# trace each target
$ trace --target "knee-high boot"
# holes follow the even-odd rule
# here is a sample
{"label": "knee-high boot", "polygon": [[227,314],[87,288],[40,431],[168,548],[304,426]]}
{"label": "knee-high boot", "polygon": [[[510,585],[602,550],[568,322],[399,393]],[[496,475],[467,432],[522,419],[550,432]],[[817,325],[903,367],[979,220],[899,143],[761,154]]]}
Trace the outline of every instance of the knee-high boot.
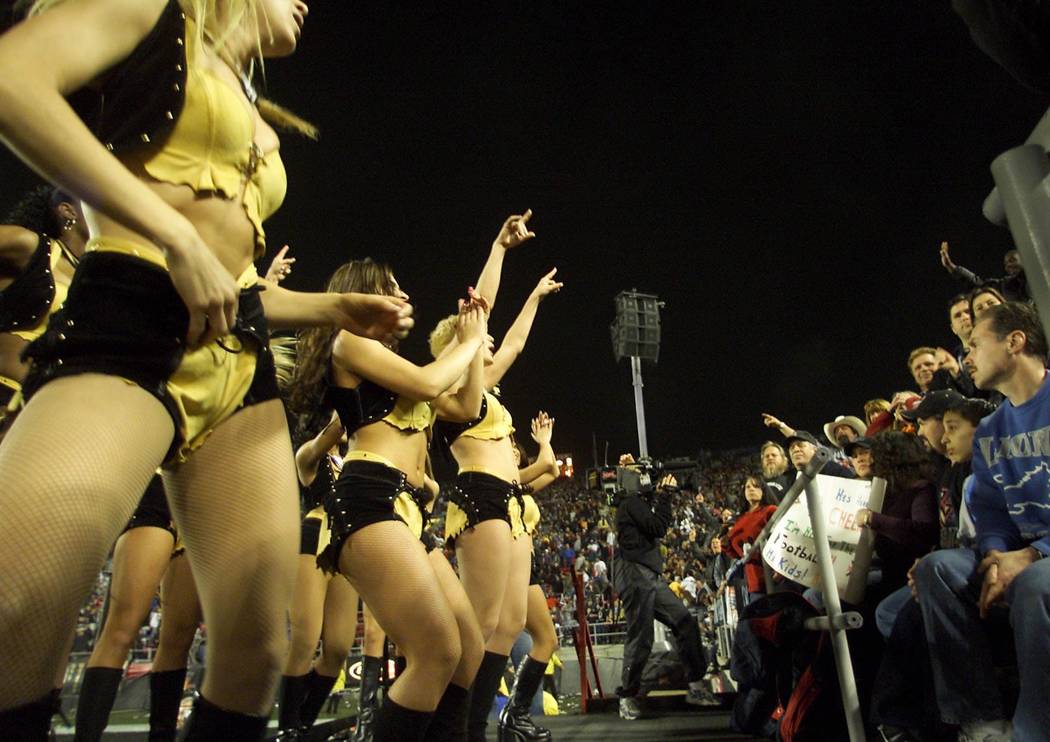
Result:
{"label": "knee-high boot", "polygon": [[54,707],[53,695],[50,691],[46,696],[27,704],[0,712],[0,739],[16,742],[41,742],[48,739]]}
{"label": "knee-high boot", "polygon": [[306,681],[307,675],[300,675],[296,676],[282,675],[279,696],[279,727],[280,731],[298,730],[300,726],[300,712],[306,692]]}
{"label": "knee-high boot", "polygon": [[447,687],[440,701],[424,738],[425,742],[464,742],[466,738],[466,728],[467,714],[470,698],[469,690],[450,683]]}
{"label": "knee-high boot", "polygon": [[92,667],[85,670],[78,701],[75,725],[75,742],[99,742],[107,724],[124,671],[122,668]]}
{"label": "knee-high boot", "polygon": [[376,715],[374,730],[374,742],[422,742],[425,733],[433,716],[433,712],[424,712],[409,709],[401,706],[387,697]]}
{"label": "knee-high boot", "polygon": [[209,702],[203,696],[199,696],[194,706],[188,725],[184,742],[213,742],[218,739],[224,742],[258,742],[264,739],[267,727],[268,717],[251,715],[223,709]]}
{"label": "knee-high boot", "polygon": [[173,742],[176,738],[178,717],[187,670],[183,668],[178,670],[151,672],[149,680],[150,684],[150,716],[149,721],[150,729],[148,738],[150,742]]}
{"label": "knee-high boot", "polygon": [[486,651],[472,686],[470,704],[468,713],[467,738],[469,742],[485,742],[485,731],[489,714],[508,660],[508,656]]}
{"label": "knee-high boot", "polygon": [[500,714],[498,722],[498,742],[544,742],[551,739],[550,731],[533,723],[529,713],[532,701],[543,680],[547,664],[538,661],[526,655],[518,667],[511,696]]}
{"label": "knee-high boot", "polygon": [[305,680],[306,693],[299,710],[301,728],[311,728],[316,720],[335,683],[338,678],[319,674],[315,670],[311,670]]}
{"label": "knee-high boot", "polygon": [[358,715],[357,723],[352,742],[372,742],[377,713],[379,705],[377,694],[380,682],[380,672],[382,664],[382,659],[377,657],[363,656]]}

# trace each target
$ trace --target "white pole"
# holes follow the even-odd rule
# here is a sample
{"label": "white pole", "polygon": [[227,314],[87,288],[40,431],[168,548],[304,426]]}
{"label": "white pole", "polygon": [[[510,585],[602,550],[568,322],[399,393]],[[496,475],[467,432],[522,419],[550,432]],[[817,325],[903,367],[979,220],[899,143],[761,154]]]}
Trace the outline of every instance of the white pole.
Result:
{"label": "white pole", "polygon": [[643,396],[642,390],[643,386],[641,371],[641,359],[637,356],[631,356],[631,363],[639,444],[639,454],[640,458],[648,458],[648,451]]}

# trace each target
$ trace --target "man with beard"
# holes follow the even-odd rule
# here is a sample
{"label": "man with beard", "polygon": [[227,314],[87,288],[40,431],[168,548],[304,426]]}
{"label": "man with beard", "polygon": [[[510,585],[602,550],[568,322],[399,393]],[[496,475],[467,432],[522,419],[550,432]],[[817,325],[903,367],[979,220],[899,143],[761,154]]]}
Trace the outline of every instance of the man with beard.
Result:
{"label": "man with beard", "polygon": [[765,441],[760,450],[760,461],[763,480],[768,486],[771,494],[778,504],[784,493],[794,480],[795,476],[794,472],[789,472],[788,459],[784,449],[780,444],[772,441]]}

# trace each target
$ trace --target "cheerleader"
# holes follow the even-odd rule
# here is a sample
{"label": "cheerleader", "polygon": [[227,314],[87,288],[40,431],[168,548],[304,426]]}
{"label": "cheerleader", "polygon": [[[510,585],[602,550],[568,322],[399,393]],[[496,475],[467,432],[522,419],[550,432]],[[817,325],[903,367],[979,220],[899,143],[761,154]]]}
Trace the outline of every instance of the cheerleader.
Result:
{"label": "cheerleader", "polygon": [[[479,415],[465,424],[442,420],[435,431],[457,461],[459,472],[449,492],[450,502],[446,518],[446,539],[454,544],[460,577],[473,606],[486,639],[485,654],[474,685],[468,721],[468,739],[472,742],[484,740],[487,718],[511,649],[525,622],[531,554],[530,540],[520,538],[528,533],[523,517],[524,503],[520,480],[531,480],[546,468],[541,462],[520,473],[515,463],[512,419],[496,392],[496,387],[523,349],[542,298],[560,290],[563,284],[554,280],[556,269],[541,278],[495,353],[487,352],[483,371],[484,395]],[[454,350],[450,319],[444,320],[430,336],[431,353],[438,358]],[[499,284],[498,270],[493,282],[488,263],[479,280],[479,292]],[[522,233],[529,211],[515,223],[510,219],[504,229]]]}
{"label": "cheerleader", "polygon": [[[320,433],[302,445],[296,452],[296,467],[303,494],[302,509],[306,512],[302,522],[297,582],[290,610],[291,640],[281,685],[279,727],[282,732],[307,731],[311,728],[337,679],[356,636],[358,595],[348,581],[333,578],[316,567],[316,557],[328,546],[330,533],[323,505],[324,499],[332,493],[342,465],[339,452],[344,430],[335,416]],[[319,638],[323,649],[314,661],[314,655]]]}
{"label": "cheerleader", "polygon": [[[331,542],[316,559],[319,566],[349,579],[386,633],[404,653],[408,665],[389,690],[375,721],[374,740],[454,739],[480,657],[482,640],[468,600],[447,561],[428,554],[424,541],[426,513],[431,494],[425,490],[428,435],[437,410],[457,420],[476,417],[481,401],[480,375],[486,336],[484,309],[474,302],[464,305],[457,321],[458,348],[426,366],[416,366],[396,353],[396,346],[328,330],[312,330],[301,335],[291,399],[295,411],[335,409],[352,443],[333,493],[324,504],[332,527]],[[328,281],[329,292],[361,292],[407,299],[388,268],[369,259],[344,263]]]}
{"label": "cheerleader", "polygon": [[[22,388],[27,401],[0,448],[0,590],[7,606],[0,617],[0,737],[46,733],[53,679],[80,605],[155,471],[163,462],[166,491],[192,566],[209,632],[208,671],[187,738],[259,739],[264,733],[285,650],[285,613],[295,581],[295,466],[267,342],[269,329],[335,325],[381,339],[405,331],[411,323],[405,303],[390,297],[304,295],[259,282],[252,264],[265,250],[264,220],[278,208],[287,189],[275,124],[311,131],[306,123],[256,99],[249,74],[256,57],[283,57],[295,52],[307,10],[303,0],[36,0],[30,18],[0,36],[0,138],[40,174],[81,201],[91,237],[63,306],[25,353],[33,361]],[[54,451],[62,451],[62,467],[52,466]],[[65,100],[76,93],[79,116]]]}
{"label": "cheerleader", "polygon": [[[558,646],[557,635],[536,569],[535,557],[533,556],[530,569],[525,628],[532,640],[532,646],[517,668],[510,696],[498,718],[498,741],[503,742],[518,742],[522,740],[545,740],[551,737],[549,730],[535,725],[529,715],[532,700],[542,683],[547,666]],[[535,461],[545,463],[548,468],[527,481],[526,476],[536,474],[536,470],[522,471],[522,482],[524,505],[523,510],[527,533],[524,537],[531,546],[540,518],[540,512],[533,495],[551,484],[560,474],[551,444],[554,420],[542,411],[531,423],[532,438],[540,447]],[[518,466],[528,462],[528,457],[519,442],[515,441],[515,455]]]}

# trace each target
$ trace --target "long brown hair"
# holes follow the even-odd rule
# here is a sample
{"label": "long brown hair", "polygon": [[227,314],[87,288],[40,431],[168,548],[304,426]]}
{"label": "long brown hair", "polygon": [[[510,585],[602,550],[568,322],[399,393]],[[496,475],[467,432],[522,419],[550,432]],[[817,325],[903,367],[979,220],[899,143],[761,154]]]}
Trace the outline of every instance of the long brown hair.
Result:
{"label": "long brown hair", "polygon": [[[297,344],[297,364],[289,386],[288,402],[292,412],[300,416],[300,427],[313,428],[322,419],[327,423],[328,410],[322,408],[322,400],[327,383],[333,344],[341,329],[329,326],[305,329],[300,332]],[[384,295],[394,295],[396,285],[392,271],[387,265],[368,258],[346,262],[334,271],[326,286],[326,293],[360,293]]]}

